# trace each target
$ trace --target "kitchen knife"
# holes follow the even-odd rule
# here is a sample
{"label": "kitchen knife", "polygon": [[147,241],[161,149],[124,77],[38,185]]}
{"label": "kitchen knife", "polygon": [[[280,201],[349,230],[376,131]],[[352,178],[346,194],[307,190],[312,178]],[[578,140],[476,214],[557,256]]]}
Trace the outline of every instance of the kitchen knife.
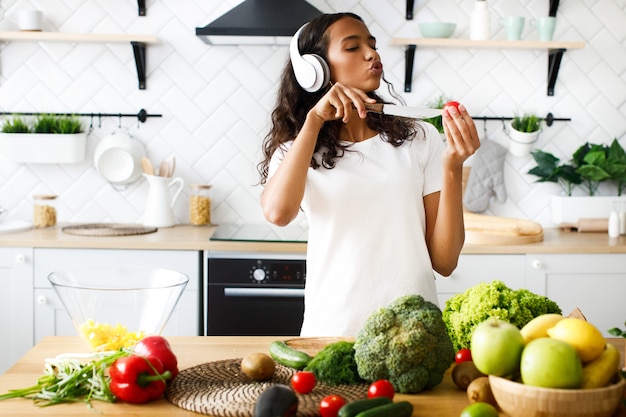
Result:
{"label": "kitchen knife", "polygon": [[441,115],[442,110],[426,107],[415,107],[380,103],[370,104],[366,103],[365,108],[370,112],[380,113],[388,115],[419,119],[426,119],[436,117]]}

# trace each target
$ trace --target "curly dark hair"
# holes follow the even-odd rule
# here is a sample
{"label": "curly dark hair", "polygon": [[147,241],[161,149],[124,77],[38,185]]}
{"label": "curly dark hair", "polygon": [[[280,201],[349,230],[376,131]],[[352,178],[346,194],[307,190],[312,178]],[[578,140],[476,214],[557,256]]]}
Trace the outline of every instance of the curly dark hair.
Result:
{"label": "curly dark hair", "polygon": [[[260,184],[265,184],[267,180],[270,160],[274,152],[284,143],[294,139],[302,127],[309,111],[327,93],[331,85],[313,93],[307,92],[299,86],[289,58],[282,74],[275,107],[271,115],[272,126],[263,143],[263,152],[264,158],[257,167],[261,177]],[[345,12],[332,14],[323,14],[310,21],[308,25],[301,31],[299,38],[299,50],[301,54],[316,54],[327,60],[329,37],[326,29],[342,18],[352,18],[363,22],[362,18],[353,13]],[[346,151],[350,151],[350,144],[342,143],[339,139],[339,133],[343,122],[339,120],[326,122],[319,133],[314,155],[309,166],[316,169],[322,166],[331,170]],[[383,140],[394,146],[399,146],[408,140],[413,140],[419,131],[423,134],[423,129],[415,120],[395,117],[369,112],[366,120],[369,127],[380,133]],[[402,103],[404,102],[395,92],[393,86],[382,76],[392,97]],[[374,92],[369,92],[368,96],[373,98],[378,102],[388,103]],[[324,149],[320,162],[316,159],[319,149]]]}

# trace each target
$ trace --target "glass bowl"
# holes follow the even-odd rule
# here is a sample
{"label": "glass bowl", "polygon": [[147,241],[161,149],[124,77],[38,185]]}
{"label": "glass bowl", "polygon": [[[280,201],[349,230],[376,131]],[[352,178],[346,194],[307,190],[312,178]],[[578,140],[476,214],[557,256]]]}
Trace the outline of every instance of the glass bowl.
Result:
{"label": "glass bowl", "polygon": [[99,352],[117,350],[123,347],[129,348],[142,338],[149,335],[159,335],[166,325],[189,279],[187,275],[169,269],[142,267],[83,267],[56,271],[49,274],[48,279],[62,302],[78,334],[92,352]]}

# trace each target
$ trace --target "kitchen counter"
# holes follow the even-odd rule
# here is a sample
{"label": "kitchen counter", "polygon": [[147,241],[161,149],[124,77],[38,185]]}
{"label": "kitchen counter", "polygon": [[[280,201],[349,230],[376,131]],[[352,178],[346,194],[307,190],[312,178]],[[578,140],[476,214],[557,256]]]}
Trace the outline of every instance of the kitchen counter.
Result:
{"label": "kitchen counter", "polygon": [[[179,360],[179,368],[183,369],[203,363],[224,359],[239,358],[253,352],[267,352],[269,345],[277,337],[170,337],[168,339]],[[33,385],[41,374],[44,359],[61,353],[85,351],[82,342],[76,337],[48,337],[40,342],[4,374],[0,378],[0,393],[5,393],[10,389],[23,388]],[[447,417],[458,417],[464,407],[469,404],[464,392],[456,388],[447,373],[442,383],[433,390],[414,395],[397,395],[395,400],[408,400],[414,404],[414,416]],[[93,401],[96,410],[105,416],[139,417],[143,416],[160,417],[188,417],[201,415],[180,408],[163,399],[149,404],[135,405],[121,403],[115,404]],[[0,414],[14,417],[27,416],[54,416],[58,417],[89,416],[94,412],[87,409],[84,403],[58,405],[42,408],[35,407],[32,401],[27,399],[12,399],[0,402]],[[624,339],[609,339],[624,352]],[[615,417],[626,417],[626,411],[623,407]]]}
{"label": "kitchen counter", "polygon": [[[0,235],[0,247],[67,248],[125,249],[191,250],[234,251],[257,252],[306,253],[306,243],[258,242],[243,242],[211,241],[210,238],[217,226],[201,226],[179,225],[171,228],[161,228],[157,232],[140,235],[107,237],[78,236],[61,232],[61,226],[44,229],[33,229],[21,232]],[[554,229],[545,229],[543,242],[513,245],[491,244],[465,244],[462,253],[470,254],[523,254],[532,253],[555,254],[600,254],[626,253],[626,236],[610,239],[606,233],[579,233]]]}

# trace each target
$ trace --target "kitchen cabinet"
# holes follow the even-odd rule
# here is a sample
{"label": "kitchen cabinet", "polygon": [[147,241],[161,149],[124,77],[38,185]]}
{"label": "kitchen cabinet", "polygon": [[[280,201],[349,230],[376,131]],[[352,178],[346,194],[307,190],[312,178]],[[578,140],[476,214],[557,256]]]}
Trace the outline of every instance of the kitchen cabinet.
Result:
{"label": "kitchen cabinet", "polygon": [[545,295],[559,304],[565,316],[577,307],[582,311],[586,318],[608,337],[608,329],[615,327],[623,328],[626,317],[626,254],[528,254],[526,258],[526,283],[528,289],[539,294]]}
{"label": "kitchen cabinet", "polygon": [[521,254],[501,255],[470,255],[462,254],[459,258],[458,266],[450,276],[446,277],[436,274],[436,283],[439,306],[444,309],[446,300],[455,295],[463,292],[471,287],[483,282],[490,282],[495,280],[499,280],[503,282],[512,289],[524,288],[526,284],[525,261],[525,256]]}
{"label": "kitchen cabinet", "polygon": [[5,372],[8,368],[33,346],[33,333],[27,330],[32,326],[33,314],[31,301],[33,290],[33,262],[33,248],[11,248],[5,247],[0,249],[0,283],[1,287],[0,296],[0,330],[3,340],[0,346],[0,374]]}
{"label": "kitchen cabinet", "polygon": [[[176,270],[189,276],[189,281],[163,333],[164,336],[173,335],[190,336],[203,334],[202,306],[201,259],[199,251],[151,250],[73,249],[35,248],[34,253],[34,263],[33,272],[34,282],[33,301],[30,305],[34,305],[33,334],[35,344],[45,336],[59,335],[64,336],[77,335],[62,304],[51,287],[47,277],[53,271],[65,268],[104,265],[151,266]],[[128,314],[134,314],[131,309]]]}
{"label": "kitchen cabinet", "polygon": [[17,32],[0,32],[0,41],[20,41],[43,42],[61,42],[80,43],[84,42],[103,43],[130,43],[133,49],[137,72],[139,89],[146,89],[146,54],[145,52],[147,44],[155,44],[159,42],[158,38],[154,35],[105,34],[85,33],[70,33],[39,31],[19,31]]}

